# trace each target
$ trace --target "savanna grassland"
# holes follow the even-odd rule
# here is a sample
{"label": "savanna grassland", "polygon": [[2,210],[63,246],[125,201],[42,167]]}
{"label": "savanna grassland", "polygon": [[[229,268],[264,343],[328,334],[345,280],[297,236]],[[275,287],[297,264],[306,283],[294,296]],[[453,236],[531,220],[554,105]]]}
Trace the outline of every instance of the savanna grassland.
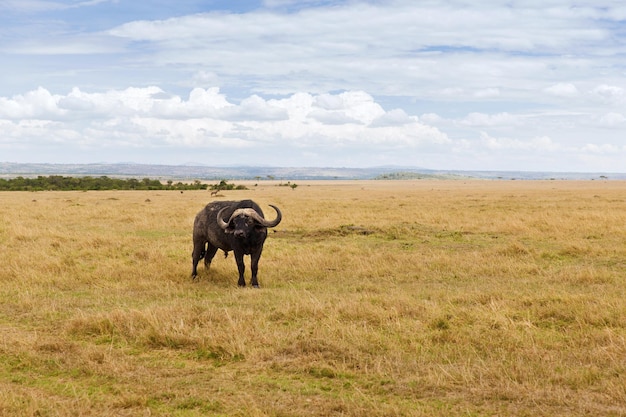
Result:
{"label": "savanna grassland", "polygon": [[[626,416],[626,183],[617,181],[372,181],[299,183],[295,189],[267,181],[244,191],[225,191],[215,198],[207,191],[0,192],[0,416],[302,416],[306,415],[383,416]],[[212,199],[255,199],[272,218],[271,203],[281,207],[284,221],[268,236],[258,272],[262,289],[238,289],[235,259],[218,254],[208,274],[201,265],[198,282],[191,282],[191,233],[194,214]]]}

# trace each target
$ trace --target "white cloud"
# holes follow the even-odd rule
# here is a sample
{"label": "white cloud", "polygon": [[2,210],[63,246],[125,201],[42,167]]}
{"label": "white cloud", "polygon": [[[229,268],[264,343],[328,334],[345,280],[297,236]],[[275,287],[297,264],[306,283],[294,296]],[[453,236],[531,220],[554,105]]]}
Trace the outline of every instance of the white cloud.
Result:
{"label": "white cloud", "polygon": [[477,98],[492,98],[499,97],[500,95],[500,90],[497,88],[487,88],[475,92],[473,95]]}
{"label": "white cloud", "polygon": [[330,112],[319,109],[315,109],[310,112],[308,116],[326,125],[332,125],[355,124],[361,124],[360,121],[347,115],[344,111],[334,111]]}
{"label": "white cloud", "polygon": [[603,149],[602,162],[613,158],[617,167],[623,160],[621,131],[625,125],[626,83],[623,71],[621,25],[626,17],[626,9],[621,3],[580,0],[575,7],[563,0],[497,2],[493,0],[435,2],[355,0],[266,0],[254,6],[222,2],[219,10],[206,1],[192,12],[158,13],[160,20],[131,20],[140,14],[129,2],[115,2],[115,14],[106,0],[64,1],[0,1],[0,52],[4,60],[0,68],[0,119],[3,143],[2,158],[28,158],[30,153],[12,154],[16,142],[36,153],[42,144],[60,144],[96,152],[83,158],[99,160],[102,149],[137,149],[136,155],[151,149],[167,158],[178,152],[184,163],[195,158],[184,155],[204,151],[211,156],[216,148],[237,150],[240,158],[255,159],[267,148],[280,147],[285,160],[308,163],[304,155],[316,155],[320,164],[350,163],[364,165],[374,162],[423,165],[439,163],[470,166],[478,163],[507,165],[506,161],[540,161],[551,168],[595,170],[599,167],[580,163],[594,149]]}
{"label": "white cloud", "polygon": [[620,113],[611,112],[601,116],[600,119],[600,124],[607,127],[618,127],[626,124],[626,116]]}
{"label": "white cloud", "polygon": [[88,93],[76,88],[66,95],[53,95],[43,88],[9,99],[0,99],[1,109],[0,120],[14,139],[18,138],[33,145],[59,141],[86,149],[175,147],[193,149],[206,149],[217,146],[221,149],[261,149],[268,145],[302,148],[328,146],[341,148],[357,144],[361,147],[425,147],[448,142],[446,136],[435,128],[420,123],[417,117],[410,116],[400,109],[387,112],[369,95],[359,91],[319,95],[297,94],[281,99],[266,100],[256,95],[245,98],[239,104],[231,103],[217,88],[192,90],[187,99],[167,94],[157,86],[108,91],[103,93]]}
{"label": "white cloud", "polygon": [[0,4],[0,10],[4,10],[25,13],[36,13],[59,10],[63,10],[79,8],[93,6],[113,1],[115,0],[97,0],[81,1],[68,4],[68,2],[44,0],[3,0]]}
{"label": "white cloud", "polygon": [[25,119],[32,119],[55,118],[59,116],[63,113],[57,104],[60,96],[53,96],[50,92],[43,88],[39,88],[22,95],[17,95],[11,98],[6,98],[0,97],[0,118],[16,120]]}
{"label": "white cloud", "polygon": [[419,119],[428,124],[435,124],[443,122],[445,120],[441,116],[435,113],[424,113]]}
{"label": "white cloud", "polygon": [[[215,72],[207,71],[198,71],[192,76],[191,85],[196,86],[203,87],[208,86],[219,85],[220,78]],[[187,83],[183,83],[187,86]]]}
{"label": "white cloud", "polygon": [[519,139],[502,137],[498,138],[491,136],[485,132],[481,132],[481,140],[485,147],[490,149],[520,151],[543,151],[554,152],[560,150],[561,147],[557,144],[549,137],[545,136],[541,137],[536,137],[525,140]]}
{"label": "white cloud", "polygon": [[407,124],[414,123],[418,122],[418,118],[414,116],[412,117],[407,114],[404,110],[400,109],[394,109],[380,116],[371,123],[372,127],[402,126]]}
{"label": "white cloud", "polygon": [[544,89],[545,92],[549,94],[554,96],[568,98],[578,96],[579,92],[577,88],[574,84],[568,83],[558,83]]}
{"label": "white cloud", "polygon": [[461,119],[460,124],[473,127],[486,126],[507,126],[512,127],[520,125],[522,121],[520,117],[505,112],[491,115],[487,114],[474,112],[470,114],[462,120]]}
{"label": "white cloud", "polygon": [[[550,74],[563,75],[561,68],[594,65],[589,61],[582,62],[566,56],[569,51],[579,56],[584,52],[593,53],[597,50],[586,45],[611,39],[608,30],[588,24],[600,11],[591,10],[585,13],[571,13],[569,5],[559,4],[548,9],[536,3],[507,7],[494,3],[469,4],[400,2],[384,3],[359,1],[332,4],[312,2],[318,7],[300,9],[292,14],[260,10],[242,14],[208,13],[156,21],[135,21],[110,29],[110,35],[133,42],[148,42],[154,45],[155,53],[151,58],[159,65],[201,65],[220,77],[258,80],[259,75],[269,82],[254,87],[263,92],[285,93],[284,87],[302,91],[319,91],[320,82],[325,83],[321,91],[344,89],[357,90],[366,88],[373,94],[405,94],[412,89],[423,90],[419,81],[425,82],[443,92],[471,91],[471,95],[479,99],[500,97],[504,86],[509,84],[532,91],[536,86],[517,83],[520,78],[537,77],[537,83]],[[563,85],[548,89],[571,94],[571,83],[560,81]],[[531,59],[534,53],[544,54],[540,60]],[[396,27],[403,27],[401,36]]]}
{"label": "white cloud", "polygon": [[591,94],[596,97],[602,100],[610,103],[614,103],[618,104],[623,103],[626,98],[626,90],[623,88],[618,86],[602,84],[598,86],[591,90]]}
{"label": "white cloud", "polygon": [[0,3],[0,10],[10,11],[24,13],[35,13],[53,10],[59,10],[66,7],[63,3],[43,0],[5,0]]}
{"label": "white cloud", "polygon": [[595,154],[611,154],[622,153],[626,150],[626,146],[620,146],[612,144],[608,144],[589,144],[585,145],[582,149],[583,152],[587,152]]}
{"label": "white cloud", "polygon": [[288,115],[287,112],[279,107],[275,106],[256,95],[254,95],[241,101],[240,106],[232,106],[224,107],[224,111],[220,112],[221,119],[232,121],[274,121],[287,119]]}

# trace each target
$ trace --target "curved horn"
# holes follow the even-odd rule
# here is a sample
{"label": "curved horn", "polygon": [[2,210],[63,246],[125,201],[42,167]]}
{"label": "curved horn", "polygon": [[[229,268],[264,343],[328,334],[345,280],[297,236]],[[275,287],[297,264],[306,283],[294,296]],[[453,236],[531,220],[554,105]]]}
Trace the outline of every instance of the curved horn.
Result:
{"label": "curved horn", "polygon": [[258,212],[251,208],[238,209],[234,211],[227,222],[224,221],[222,216],[223,212],[229,207],[225,207],[220,210],[217,215],[217,220],[219,227],[226,231],[231,220],[235,217],[242,214],[250,217],[263,226],[269,228],[277,226],[281,222],[282,218],[282,214],[280,210],[275,205],[270,205],[270,207],[274,208],[278,216],[273,220],[269,221],[260,216]]}
{"label": "curved horn", "polygon": [[255,212],[254,213],[251,217],[252,217],[258,222],[265,227],[272,228],[270,227],[275,227],[281,222],[282,218],[282,214],[278,207],[277,207],[273,205],[269,205],[276,211],[277,215],[276,217],[273,221],[269,221],[263,218]]}
{"label": "curved horn", "polygon": [[218,212],[217,217],[217,222],[220,228],[224,230],[226,230],[230,221],[230,218],[228,223],[223,220],[222,213],[229,207],[224,207]]}

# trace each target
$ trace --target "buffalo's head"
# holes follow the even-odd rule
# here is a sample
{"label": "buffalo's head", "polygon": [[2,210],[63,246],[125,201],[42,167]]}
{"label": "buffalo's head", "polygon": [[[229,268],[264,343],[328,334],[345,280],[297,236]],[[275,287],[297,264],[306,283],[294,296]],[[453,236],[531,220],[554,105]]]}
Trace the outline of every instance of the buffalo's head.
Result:
{"label": "buffalo's head", "polygon": [[227,221],[224,220],[222,216],[227,207],[222,208],[218,213],[217,218],[218,226],[227,233],[232,233],[235,237],[242,238],[246,238],[249,234],[255,230],[260,230],[277,226],[283,218],[280,210],[276,206],[270,205],[276,211],[277,215],[275,219],[271,221],[264,219],[258,212],[251,208],[242,208],[235,210]]}

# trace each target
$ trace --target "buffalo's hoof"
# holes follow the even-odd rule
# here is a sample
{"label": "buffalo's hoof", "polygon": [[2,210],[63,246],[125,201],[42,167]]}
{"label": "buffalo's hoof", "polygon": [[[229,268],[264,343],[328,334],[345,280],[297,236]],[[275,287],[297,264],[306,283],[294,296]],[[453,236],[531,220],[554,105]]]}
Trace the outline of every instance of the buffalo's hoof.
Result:
{"label": "buffalo's hoof", "polygon": [[260,285],[258,284],[253,284],[252,287],[258,289],[260,289]]}

